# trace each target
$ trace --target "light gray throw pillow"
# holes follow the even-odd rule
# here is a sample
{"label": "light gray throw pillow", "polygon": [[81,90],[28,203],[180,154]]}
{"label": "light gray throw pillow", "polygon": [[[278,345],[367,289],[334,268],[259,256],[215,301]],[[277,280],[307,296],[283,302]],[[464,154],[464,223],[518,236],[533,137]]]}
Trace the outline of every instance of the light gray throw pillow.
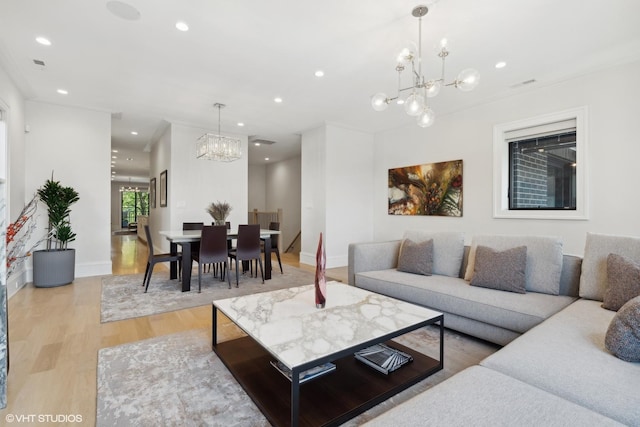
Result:
{"label": "light gray throw pillow", "polygon": [[605,291],[607,287],[607,258],[610,253],[615,253],[626,257],[636,262],[640,262],[640,238],[634,237],[619,236],[591,233],[587,233],[585,248],[580,279],[579,297],[599,301],[603,301]]}
{"label": "light gray throw pillow", "polygon": [[497,251],[491,248],[483,246],[478,246],[476,250],[475,268],[473,277],[471,281],[471,285],[481,287],[519,293],[525,293],[526,278],[525,274],[527,258],[527,246],[522,246],[501,251]]}
{"label": "light gray throw pillow", "polygon": [[516,235],[512,236],[500,235],[478,235],[473,238],[469,254],[465,280],[472,281],[475,265],[476,250],[479,245],[490,247],[497,250],[504,250],[521,246],[527,246],[526,279],[526,291],[536,292],[554,295],[558,295],[560,290],[560,281],[563,263],[562,242],[558,237],[548,236],[528,236]]}
{"label": "light gray throw pillow", "polygon": [[459,277],[464,254],[464,234],[461,232],[436,232],[421,230],[406,230],[402,239],[409,239],[415,242],[420,242],[433,239],[433,274],[442,275],[453,277]]}
{"label": "light gray throw pillow", "polygon": [[629,301],[616,313],[609,326],[605,336],[605,347],[618,358],[630,362],[640,362],[640,296],[634,298]]}
{"label": "light gray throw pillow", "polygon": [[397,270],[410,273],[424,275],[428,276],[432,275],[433,259],[433,240],[431,239],[417,243],[409,239],[405,239],[402,243],[399,254]]}
{"label": "light gray throw pillow", "polygon": [[610,254],[607,258],[607,279],[608,285],[604,294],[602,307],[609,310],[617,311],[628,301],[635,297],[640,295],[640,265],[625,257],[617,254]]}

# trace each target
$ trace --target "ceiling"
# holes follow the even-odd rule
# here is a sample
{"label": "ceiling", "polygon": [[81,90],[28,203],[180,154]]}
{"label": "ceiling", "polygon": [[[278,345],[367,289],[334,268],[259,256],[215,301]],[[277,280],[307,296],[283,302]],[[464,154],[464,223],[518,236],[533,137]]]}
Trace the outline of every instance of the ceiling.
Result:
{"label": "ceiling", "polygon": [[[326,123],[334,123],[373,133],[411,124],[415,121],[394,104],[385,112],[372,111],[369,98],[378,91],[394,94],[397,86],[394,56],[407,40],[417,41],[418,21],[410,13],[420,0],[373,1],[369,0],[219,0],[126,0],[122,3],[103,0],[0,0],[0,62],[27,99],[104,111],[112,113],[112,148],[118,150],[115,169],[120,180],[148,181],[148,149],[171,122],[217,131],[218,119],[213,103],[227,104],[221,112],[221,131],[269,140],[276,144],[249,147],[249,164],[279,161],[300,154],[300,133]],[[444,37],[448,39],[447,81],[452,81],[460,70],[471,67],[480,70],[481,82],[475,91],[465,93],[447,87],[430,104],[439,116],[603,68],[640,59],[640,2],[636,0],[519,0],[433,0],[421,2],[430,8],[423,22],[423,67],[428,77],[440,74],[438,43]],[[179,20],[189,25],[189,31],[181,32],[174,26]],[[45,47],[34,40],[41,35],[53,43]],[[508,63],[502,70],[494,67],[499,60]],[[324,77],[315,77],[316,70],[324,70]],[[34,64],[34,60],[44,61],[44,66]],[[67,95],[56,93],[65,88]]]}

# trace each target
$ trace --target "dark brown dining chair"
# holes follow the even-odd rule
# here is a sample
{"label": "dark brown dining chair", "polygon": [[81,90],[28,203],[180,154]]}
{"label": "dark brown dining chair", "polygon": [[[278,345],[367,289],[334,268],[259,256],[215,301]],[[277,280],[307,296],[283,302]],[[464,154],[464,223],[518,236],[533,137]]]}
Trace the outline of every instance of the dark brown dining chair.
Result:
{"label": "dark brown dining chair", "polygon": [[220,265],[221,273],[221,280],[223,281],[226,273],[229,286],[231,288],[230,278],[228,272],[227,228],[223,224],[222,226],[204,226],[202,230],[202,236],[200,242],[200,251],[192,253],[192,261],[198,262],[198,278],[199,292],[201,292],[201,284],[203,272],[203,265]]}
{"label": "dark brown dining chair", "polygon": [[[262,279],[262,283],[264,283],[264,275],[263,266],[261,258],[260,239],[260,224],[252,224],[248,225],[240,225],[238,229],[238,234],[236,247],[229,252],[229,257],[235,261],[236,283],[237,288],[239,284],[238,273],[238,263],[241,261],[248,261],[250,265],[253,260],[257,260],[259,266]],[[257,267],[256,269],[256,278],[257,276]]]}
{"label": "dark brown dining chair", "polygon": [[[183,222],[182,230],[184,231],[195,230],[202,230],[205,223],[201,222]],[[191,242],[191,249],[192,253],[197,252],[199,249],[200,243],[198,242]],[[178,273],[181,274],[181,270],[182,266],[180,264],[179,266]]]}
{"label": "dark brown dining chair", "polygon": [[[271,235],[271,247],[272,253],[275,253],[278,261],[281,272],[283,275],[283,270],[281,260],[279,249],[279,235]],[[280,231],[280,222],[269,222],[269,230],[276,231]],[[264,254],[264,243],[261,244],[262,251]]]}
{"label": "dark brown dining chair", "polygon": [[153,269],[155,264],[163,262],[177,262],[180,266],[182,258],[180,254],[173,255],[169,253],[164,253],[158,254],[154,253],[154,249],[151,234],[149,230],[149,226],[145,225],[144,227],[147,240],[148,249],[149,253],[148,260],[143,281],[143,286],[145,286],[145,293],[147,292],[148,288],[151,278]]}

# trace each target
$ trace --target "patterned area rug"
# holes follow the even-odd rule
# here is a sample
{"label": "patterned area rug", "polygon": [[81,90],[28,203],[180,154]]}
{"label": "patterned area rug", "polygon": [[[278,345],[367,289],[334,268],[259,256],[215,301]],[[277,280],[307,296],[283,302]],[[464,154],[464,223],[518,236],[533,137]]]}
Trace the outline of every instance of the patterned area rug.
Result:
{"label": "patterned area rug", "polygon": [[223,282],[208,273],[202,280],[202,293],[198,293],[198,280],[197,269],[192,276],[190,292],[181,292],[181,283],[177,280],[172,280],[168,278],[169,273],[164,271],[154,273],[146,295],[142,285],[143,275],[106,276],[102,281],[101,310],[101,323],[167,312],[211,304],[213,300],[226,298],[314,283],[314,273],[286,265],[282,274],[278,271],[273,271],[271,280],[267,280],[262,284],[260,278],[251,278],[248,274],[240,277],[239,287],[235,288],[235,275],[231,276],[232,288],[228,289],[227,281]]}
{"label": "patterned area rug", "polygon": [[[184,426],[270,426],[268,422],[211,349],[210,336],[206,330],[194,330],[113,347],[101,349],[98,356],[97,426],[145,426],[149,425]],[[468,366],[475,364],[496,350],[495,346],[446,330],[445,335],[445,358],[452,358],[452,363],[445,362],[445,369],[347,422],[345,426],[357,426],[379,415],[394,406],[429,388]],[[439,329],[431,327],[421,329],[401,337],[398,341],[437,358],[439,350]],[[462,354],[465,363],[458,362]]]}

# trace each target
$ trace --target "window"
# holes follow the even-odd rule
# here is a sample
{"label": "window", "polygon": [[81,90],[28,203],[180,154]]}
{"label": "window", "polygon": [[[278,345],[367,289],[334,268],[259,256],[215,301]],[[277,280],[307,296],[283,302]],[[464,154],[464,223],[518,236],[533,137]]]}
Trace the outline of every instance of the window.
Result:
{"label": "window", "polygon": [[121,227],[126,228],[133,223],[137,223],[137,219],[138,215],[149,215],[149,193],[145,191],[128,191],[126,190],[121,192]]}
{"label": "window", "polygon": [[585,181],[586,171],[586,137],[585,132],[586,108],[582,108],[496,126],[494,130],[494,217],[499,218],[576,219],[587,219],[587,195]]}

